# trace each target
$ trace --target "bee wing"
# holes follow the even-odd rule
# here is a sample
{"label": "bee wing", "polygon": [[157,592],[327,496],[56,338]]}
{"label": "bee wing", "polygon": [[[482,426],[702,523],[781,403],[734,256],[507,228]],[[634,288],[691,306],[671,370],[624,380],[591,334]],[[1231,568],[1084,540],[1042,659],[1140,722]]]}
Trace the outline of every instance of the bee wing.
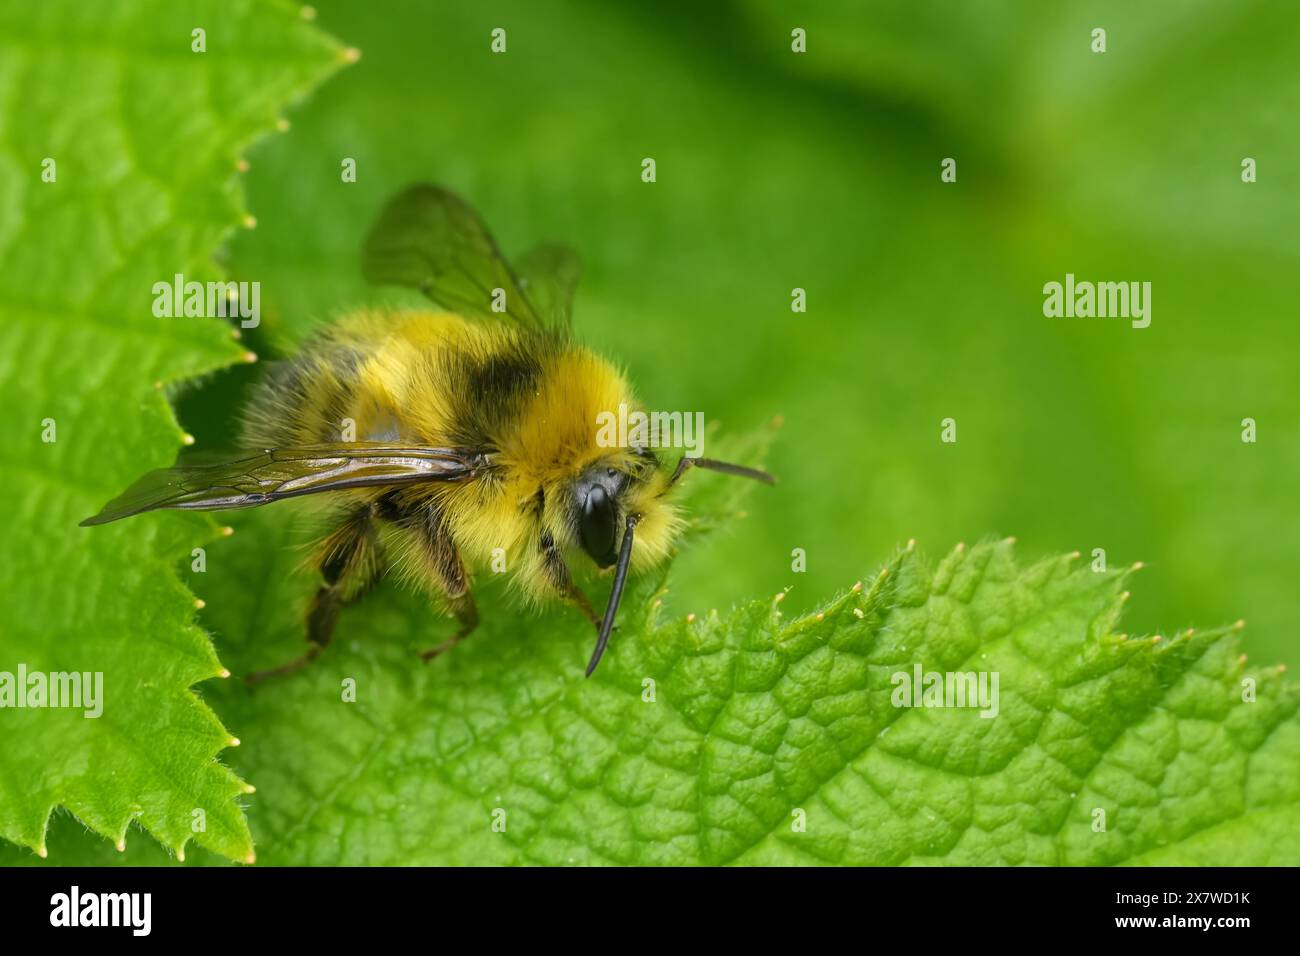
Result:
{"label": "bee wing", "polygon": [[148,472],[94,516],[81,522],[82,526],[99,525],[147,511],[159,509],[217,510],[250,507],[292,497],[353,488],[395,486],[434,481],[456,481],[471,478],[487,466],[486,456],[470,449],[400,446],[371,442],[323,444],[237,452],[223,457],[208,455],[180,466]]}
{"label": "bee wing", "polygon": [[543,243],[533,248],[518,259],[517,268],[519,280],[537,313],[553,327],[566,328],[571,324],[572,305],[575,290],[581,275],[581,262],[572,247],[556,243]]}
{"label": "bee wing", "polygon": [[[386,203],[365,241],[362,256],[363,273],[370,282],[416,287],[439,305],[467,316],[499,321],[503,315],[531,329],[546,327],[513,269],[505,259],[483,221],[469,204],[443,187],[420,183],[405,190]],[[493,311],[492,305],[497,289],[504,291],[504,312]]]}

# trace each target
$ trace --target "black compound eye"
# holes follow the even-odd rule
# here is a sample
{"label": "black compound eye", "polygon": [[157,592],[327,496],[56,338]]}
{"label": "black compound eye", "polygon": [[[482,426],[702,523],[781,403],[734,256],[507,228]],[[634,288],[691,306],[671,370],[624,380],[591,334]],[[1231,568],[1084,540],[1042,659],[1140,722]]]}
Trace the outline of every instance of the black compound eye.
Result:
{"label": "black compound eye", "polygon": [[603,568],[615,564],[616,558],[614,546],[616,517],[614,501],[600,484],[590,487],[582,504],[579,524],[580,538],[583,549]]}

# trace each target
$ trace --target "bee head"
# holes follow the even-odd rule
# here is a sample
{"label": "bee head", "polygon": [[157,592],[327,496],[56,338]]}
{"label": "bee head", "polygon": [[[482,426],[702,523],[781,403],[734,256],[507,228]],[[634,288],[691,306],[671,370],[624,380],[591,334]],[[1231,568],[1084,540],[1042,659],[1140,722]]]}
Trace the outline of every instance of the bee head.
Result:
{"label": "bee head", "polygon": [[660,469],[657,456],[649,449],[634,448],[622,456],[602,459],[587,466],[572,484],[570,527],[576,528],[579,546],[602,568],[616,566],[607,609],[598,629],[597,645],[587,669],[588,677],[594,671],[607,645],[633,555],[634,539],[644,565],[663,560],[681,525],[675,508],[665,497],[688,467],[697,467],[772,483],[773,479],[765,472],[711,459],[682,457],[670,478]]}
{"label": "bee head", "polygon": [[[664,488],[657,457],[649,449],[633,448],[628,451],[602,458],[590,464],[578,476],[571,486],[570,524],[583,551],[602,569],[616,565],[621,540],[620,536],[629,517],[658,519],[667,510],[658,499]],[[653,558],[657,560],[666,546],[659,548],[657,540]],[[660,520],[652,520],[651,525],[659,526]]]}

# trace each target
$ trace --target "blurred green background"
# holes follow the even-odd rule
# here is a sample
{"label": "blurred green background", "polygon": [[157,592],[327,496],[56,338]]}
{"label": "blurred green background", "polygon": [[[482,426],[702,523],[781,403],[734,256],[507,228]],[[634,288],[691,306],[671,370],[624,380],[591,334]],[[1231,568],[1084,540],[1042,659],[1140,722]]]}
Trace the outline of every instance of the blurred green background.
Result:
{"label": "blurred green background", "polygon": [[[989,535],[1017,535],[1023,557],[1104,547],[1112,565],[1143,561],[1127,622],[1134,633],[1247,620],[1246,646],[1259,663],[1296,662],[1300,373],[1296,286],[1300,245],[1300,14],[1293,3],[1182,2],[1058,4],[1019,2],[430,4],[320,2],[317,22],[363,55],[288,116],[292,127],[249,153],[248,204],[259,225],[231,243],[227,265],[234,278],[262,281],[263,324],[250,343],[270,357],[341,311],[377,297],[359,278],[358,245],[381,201],[413,180],[445,182],[477,206],[509,255],[545,238],[570,242],[586,262],[575,321],[583,339],[623,364],[649,407],[696,410],[738,432],[785,418],[768,463],[782,484],[753,498],[749,518],[680,560],[672,598],[684,613],[795,585],[787,606],[801,610],[872,570],[909,537],[932,553]],[[1044,318],[1042,286],[1070,272],[1081,279],[1152,282],[1153,324]],[[208,446],[230,439],[235,405],[259,368],[242,367],[209,380],[180,399],[180,420]],[[1242,158],[1257,159],[1259,182],[1241,183]],[[1090,52],[1092,28],[1107,29],[1108,52]],[[792,28],[807,30],[807,54],[790,52]],[[792,288],[807,289],[808,312],[791,313]],[[939,181],[944,156],[958,160],[957,182]],[[490,31],[507,30],[507,53],[490,53]],[[1258,443],[1241,442],[1242,418],[1258,421]],[[957,421],[957,443],[940,443],[941,419]],[[657,183],[640,181],[642,158],[657,160]],[[794,547],[807,550],[807,573],[791,573]],[[357,182],[341,182],[343,158],[357,160]]]}

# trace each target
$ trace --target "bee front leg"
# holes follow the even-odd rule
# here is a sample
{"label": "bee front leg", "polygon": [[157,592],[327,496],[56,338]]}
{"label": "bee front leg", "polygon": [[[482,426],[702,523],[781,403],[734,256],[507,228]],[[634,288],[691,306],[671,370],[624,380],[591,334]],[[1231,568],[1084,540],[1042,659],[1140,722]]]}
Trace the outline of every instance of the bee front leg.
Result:
{"label": "bee front leg", "polygon": [[544,569],[548,579],[562,598],[575,606],[585,614],[598,631],[603,622],[583,592],[574,584],[569,570],[550,533],[544,532],[539,545]]}

